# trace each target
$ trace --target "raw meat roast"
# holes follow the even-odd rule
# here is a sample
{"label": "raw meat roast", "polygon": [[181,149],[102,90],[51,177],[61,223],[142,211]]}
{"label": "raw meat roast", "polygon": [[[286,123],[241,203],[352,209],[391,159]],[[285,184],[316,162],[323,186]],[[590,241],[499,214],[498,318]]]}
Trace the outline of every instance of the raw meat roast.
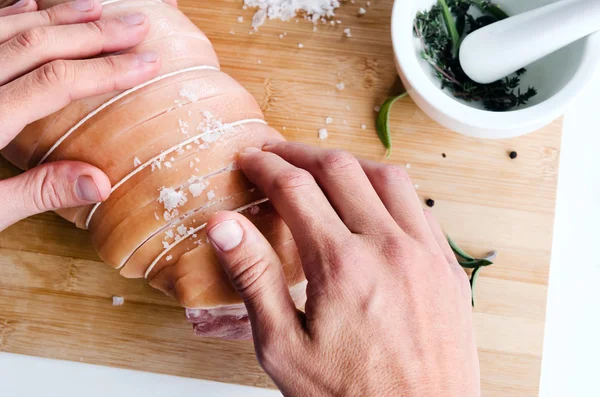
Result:
{"label": "raw meat roast", "polygon": [[[143,42],[131,51],[136,52],[154,50],[162,57],[163,65],[158,77],[131,89],[76,101],[60,111],[26,127],[2,153],[22,170],[56,160],[81,160],[99,167],[109,176],[113,186],[110,198],[105,203],[58,211],[61,216],[90,232],[94,247],[104,261],[128,278],[146,277],[152,286],[177,299],[186,310],[187,317],[198,335],[231,339],[246,339],[252,335],[243,303],[228,281],[206,237],[205,224],[211,215],[220,210],[239,211],[252,220],[268,239],[280,256],[292,295],[299,306],[304,303],[306,286],[295,244],[288,229],[259,191],[253,187],[236,166],[235,159],[240,149],[250,146],[260,147],[264,142],[281,136],[264,122],[263,115],[253,96],[228,75],[220,71],[218,59],[207,37],[172,4],[155,0],[109,0],[104,2],[103,19],[143,11],[151,20],[151,30]],[[40,8],[47,8],[62,0],[40,1]]]}

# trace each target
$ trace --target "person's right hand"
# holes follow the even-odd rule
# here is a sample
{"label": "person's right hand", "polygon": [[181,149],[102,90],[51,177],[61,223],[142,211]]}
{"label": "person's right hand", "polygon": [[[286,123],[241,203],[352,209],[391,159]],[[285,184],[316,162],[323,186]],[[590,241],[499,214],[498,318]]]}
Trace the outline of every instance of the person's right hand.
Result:
{"label": "person's right hand", "polygon": [[[155,76],[161,65],[156,53],[127,54],[97,57],[102,54],[121,51],[137,45],[149,32],[149,20],[144,14],[135,14],[113,19],[99,20],[102,10],[99,0],[79,0],[54,6],[38,12],[35,0],[22,0],[17,4],[0,10],[0,148],[4,148],[26,125],[53,113],[75,100],[135,86]],[[110,179],[99,169],[86,163],[71,161],[58,161],[44,164],[15,177],[0,181],[0,230],[21,219],[40,212],[88,204],[104,200],[109,196],[111,188]]]}
{"label": "person's right hand", "polygon": [[252,327],[258,361],[286,396],[364,396],[479,397],[479,366],[471,319],[470,283],[453,254],[439,225],[430,212],[424,212],[408,175],[401,168],[370,162],[360,162],[348,153],[319,149],[295,143],[275,142],[260,149],[250,148],[239,155],[239,164],[246,176],[266,194],[291,231],[297,246],[308,283],[305,314],[297,310],[287,288],[280,261],[272,247],[249,220],[238,213],[222,212],[212,217],[207,226],[208,236],[230,280],[245,301]]}

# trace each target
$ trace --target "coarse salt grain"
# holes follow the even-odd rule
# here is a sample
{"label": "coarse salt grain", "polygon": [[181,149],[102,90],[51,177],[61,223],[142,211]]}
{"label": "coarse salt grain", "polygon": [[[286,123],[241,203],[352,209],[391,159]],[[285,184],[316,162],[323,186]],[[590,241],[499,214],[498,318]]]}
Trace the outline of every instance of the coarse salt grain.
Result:
{"label": "coarse salt grain", "polygon": [[134,167],[136,167],[142,164],[141,160],[136,156],[134,159],[133,163]]}
{"label": "coarse salt grain", "polygon": [[361,129],[365,130],[366,129],[366,125],[365,124],[361,124]]}
{"label": "coarse salt grain", "polygon": [[187,201],[187,197],[183,191],[176,191],[175,189],[168,187],[161,187],[159,195],[158,202],[164,205],[165,210],[170,211],[186,203]]}
{"label": "coarse salt grain", "polygon": [[300,49],[304,48],[304,45],[302,43],[298,43],[298,48]]}
{"label": "coarse salt grain", "polygon": [[367,13],[365,12],[367,12],[365,8],[361,7],[360,7],[358,11],[358,15],[363,15]]}
{"label": "coarse salt grain", "polygon": [[168,249],[169,247],[169,243],[166,241],[162,241],[162,244],[164,249]]}
{"label": "coarse salt grain", "polygon": [[172,255],[169,255],[165,258],[166,260],[167,261],[173,260],[171,259],[173,258]]}
{"label": "coarse salt grain", "polygon": [[322,128],[318,130],[318,133],[319,139],[323,140],[328,138],[328,133],[327,129],[323,128]]}
{"label": "coarse salt grain", "polygon": [[[244,7],[259,7],[253,19],[253,27],[261,26],[265,21],[267,17],[270,19],[279,19],[286,21],[296,17],[299,12],[305,14],[304,18],[314,23],[325,18],[332,18],[335,14],[335,9],[340,7],[340,0],[244,0]],[[295,22],[300,22],[297,18]]]}
{"label": "coarse salt grain", "polygon": [[182,87],[179,92],[179,95],[191,101],[191,102],[195,102],[199,100],[200,96],[198,94],[187,87]]}
{"label": "coarse salt grain", "polygon": [[409,163],[407,163],[406,166],[407,169],[410,169],[411,168],[411,164]]}
{"label": "coarse salt grain", "polygon": [[325,122],[325,124],[331,124],[333,121],[332,117],[326,117]]}
{"label": "coarse salt grain", "polygon": [[203,190],[205,190],[208,184],[203,182],[199,182],[191,184],[190,184],[188,188],[193,197],[197,197],[201,194]]}
{"label": "coarse salt grain", "polygon": [[345,85],[344,82],[339,82],[341,83],[336,84],[336,88],[340,91],[344,90],[345,89]]}
{"label": "coarse salt grain", "polygon": [[351,29],[349,28],[345,28],[343,31],[346,37],[350,38],[351,36],[352,38]]}
{"label": "coarse salt grain", "polygon": [[183,225],[179,225],[176,230],[179,235],[182,236],[186,235],[187,231],[186,227]]}
{"label": "coarse salt grain", "polygon": [[238,16],[237,18],[237,22],[239,23],[243,23],[244,19],[243,16]]}
{"label": "coarse salt grain", "polygon": [[213,200],[216,196],[216,195],[213,190],[211,190],[207,192],[207,196],[208,200]]}
{"label": "coarse salt grain", "polygon": [[121,296],[113,296],[112,299],[112,305],[115,306],[122,306],[124,303],[124,298]]}

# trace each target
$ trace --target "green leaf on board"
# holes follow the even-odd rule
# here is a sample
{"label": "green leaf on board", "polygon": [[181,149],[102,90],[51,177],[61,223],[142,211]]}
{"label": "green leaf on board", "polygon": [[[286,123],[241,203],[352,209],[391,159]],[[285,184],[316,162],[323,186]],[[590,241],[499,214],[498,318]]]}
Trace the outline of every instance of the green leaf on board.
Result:
{"label": "green leaf on board", "polygon": [[376,121],[376,128],[379,138],[386,149],[387,149],[386,158],[389,158],[392,148],[391,134],[389,126],[389,117],[390,111],[394,103],[398,100],[407,96],[407,92],[400,94],[400,95],[388,98],[381,106]]}
{"label": "green leaf on board", "polygon": [[471,292],[471,297],[472,305],[474,308],[475,304],[474,299],[476,282],[478,278],[479,270],[480,272],[481,267],[477,267],[473,269],[470,280]]}

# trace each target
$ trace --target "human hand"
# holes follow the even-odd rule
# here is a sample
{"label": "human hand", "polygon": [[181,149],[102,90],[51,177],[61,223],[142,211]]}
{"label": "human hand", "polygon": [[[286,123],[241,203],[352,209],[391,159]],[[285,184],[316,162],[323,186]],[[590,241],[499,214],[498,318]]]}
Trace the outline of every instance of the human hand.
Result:
{"label": "human hand", "polygon": [[[135,14],[113,19],[99,20],[102,12],[99,0],[81,0],[57,5],[46,10],[38,11],[35,0],[24,0],[10,7],[0,10],[0,140],[0,148],[4,148],[26,125],[55,112],[75,100],[116,90],[123,90],[141,83],[156,75],[160,67],[160,61],[154,52],[96,57],[101,54],[121,51],[139,44],[149,31],[149,20],[142,14]],[[40,212],[94,203],[108,198],[111,188],[109,179],[99,168],[80,162],[57,161],[41,165],[18,176],[0,181],[0,230],[21,219]]]}
{"label": "human hand", "polygon": [[240,214],[225,212],[214,215],[207,225],[208,235],[231,282],[243,298],[249,314],[258,361],[286,396],[451,396],[471,397],[480,395],[478,356],[472,329],[470,287],[466,275],[457,262],[438,223],[430,212],[424,212],[408,175],[401,168],[356,159],[348,153],[313,148],[297,143],[276,142],[265,145],[262,151],[251,147],[239,155],[239,164],[246,176],[265,193],[290,229],[297,245],[308,284],[305,314],[296,309],[288,291],[277,255],[253,224]]}

